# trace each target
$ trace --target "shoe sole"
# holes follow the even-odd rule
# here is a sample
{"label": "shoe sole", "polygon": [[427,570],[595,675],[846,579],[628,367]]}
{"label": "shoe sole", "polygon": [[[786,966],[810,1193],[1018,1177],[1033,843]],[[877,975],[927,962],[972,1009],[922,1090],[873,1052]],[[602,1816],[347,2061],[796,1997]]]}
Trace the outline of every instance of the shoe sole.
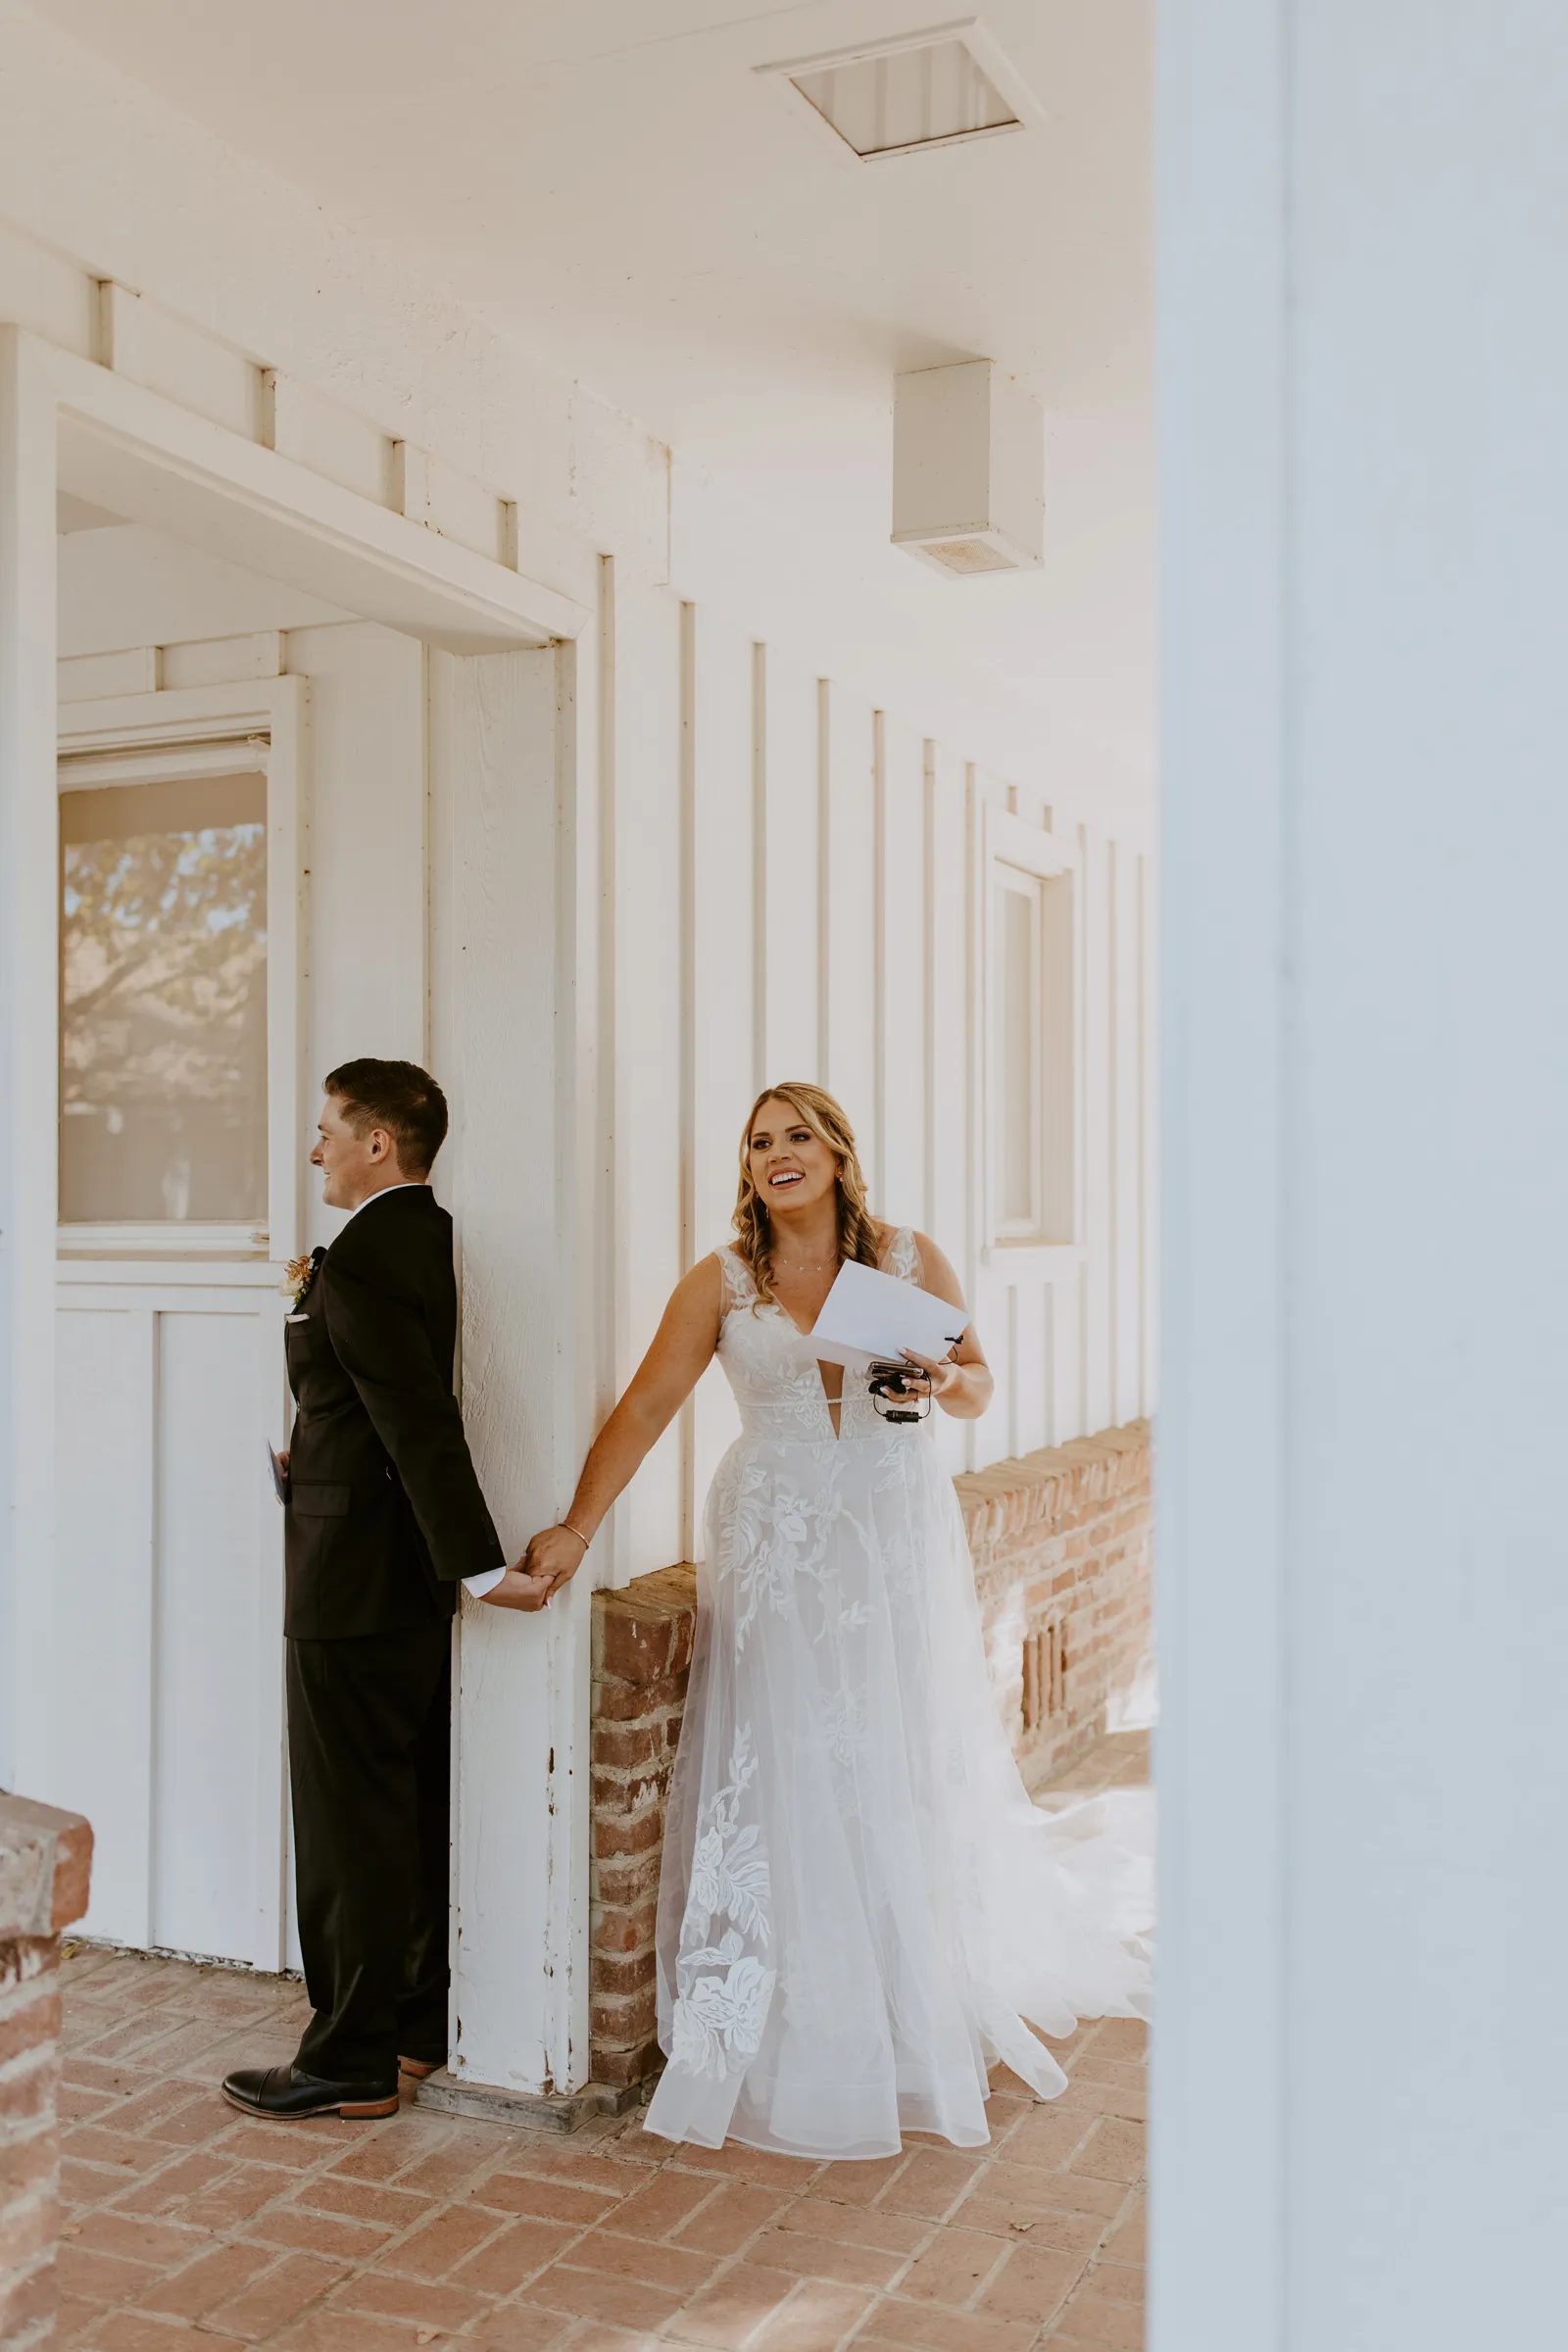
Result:
{"label": "shoe sole", "polygon": [[262,2120],[283,2122],[313,2120],[318,2116],[337,2115],[346,2120],[370,2120],[394,2115],[399,2111],[400,2101],[397,2095],[374,2101],[350,2101],[326,2103],[281,2115],[272,2110],[243,2100],[223,2086],[220,2094],[239,2112]]}
{"label": "shoe sole", "polygon": [[425,2062],[400,2056],[398,2063],[401,2073],[416,2080],[425,2080],[441,2069],[438,2062]]}

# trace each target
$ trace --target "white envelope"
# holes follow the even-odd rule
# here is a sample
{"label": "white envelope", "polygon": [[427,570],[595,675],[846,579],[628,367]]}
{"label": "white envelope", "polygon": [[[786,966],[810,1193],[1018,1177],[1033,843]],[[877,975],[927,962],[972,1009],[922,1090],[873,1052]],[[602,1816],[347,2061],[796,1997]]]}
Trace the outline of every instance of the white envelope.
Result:
{"label": "white envelope", "polygon": [[843,1264],[809,1336],[817,1358],[863,1371],[874,1360],[898,1361],[906,1348],[930,1358],[942,1358],[956,1342],[967,1324],[966,1312],[906,1282],[856,1261]]}

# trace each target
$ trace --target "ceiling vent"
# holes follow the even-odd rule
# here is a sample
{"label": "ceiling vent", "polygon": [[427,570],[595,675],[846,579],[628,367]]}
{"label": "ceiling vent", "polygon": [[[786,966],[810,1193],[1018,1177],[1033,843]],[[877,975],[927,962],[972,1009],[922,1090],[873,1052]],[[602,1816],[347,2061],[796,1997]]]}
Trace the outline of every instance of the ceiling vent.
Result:
{"label": "ceiling vent", "polygon": [[1020,129],[1039,116],[1016,74],[973,18],[858,48],[757,68],[827,137],[843,162],[872,162],[951,146]]}
{"label": "ceiling vent", "polygon": [[1038,567],[1043,559],[1044,416],[1038,404],[992,361],[978,361],[903,374],[895,378],[893,540],[950,577]]}

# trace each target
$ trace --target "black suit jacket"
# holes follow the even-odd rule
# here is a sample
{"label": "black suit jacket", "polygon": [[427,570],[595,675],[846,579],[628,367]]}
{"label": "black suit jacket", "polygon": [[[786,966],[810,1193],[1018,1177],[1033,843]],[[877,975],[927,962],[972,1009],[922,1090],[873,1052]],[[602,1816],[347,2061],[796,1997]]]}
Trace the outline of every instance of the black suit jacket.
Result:
{"label": "black suit jacket", "polygon": [[453,1615],[458,1581],[504,1563],[504,1555],[474,1472],[452,1386],[457,1317],[451,1219],[426,1186],[416,1184],[368,1200],[327,1250],[285,1330],[288,1376],[297,1409],[291,1438],[285,1542],[285,1635],[298,1639],[338,1639],[399,1631]]}

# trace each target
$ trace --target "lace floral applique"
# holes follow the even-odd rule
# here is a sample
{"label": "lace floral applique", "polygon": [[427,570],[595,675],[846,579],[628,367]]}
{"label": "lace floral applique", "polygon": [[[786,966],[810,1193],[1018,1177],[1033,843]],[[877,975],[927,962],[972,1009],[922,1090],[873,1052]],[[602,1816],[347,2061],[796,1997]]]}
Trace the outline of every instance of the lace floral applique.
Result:
{"label": "lace floral applique", "polygon": [[902,1227],[896,1233],[890,1246],[885,1270],[899,1279],[918,1284],[920,1269],[919,1255],[913,1228]]}
{"label": "lace floral applique", "polygon": [[670,2055],[673,2063],[718,2079],[744,2068],[759,2050],[776,1978],[756,1956],[745,1955],[741,1936],[733,1931],[726,1933],[719,1945],[693,1956],[693,1965],[704,1963],[725,1967],[726,1974],[702,1976],[674,2004]]}
{"label": "lace floral applique", "polygon": [[757,1299],[756,1286],[750,1270],[731,1248],[723,1247],[716,1252],[721,1270],[723,1312],[728,1313]]}
{"label": "lace floral applique", "polygon": [[777,1470],[756,1461],[743,1467],[733,1502],[733,1554],[739,1563],[735,1571],[738,1595],[734,1642],[738,1653],[763,1603],[776,1614],[791,1606],[799,1579],[822,1589],[830,1537],[842,1508],[832,1462],[819,1490],[809,1494],[785,1484]]}
{"label": "lace floral applique", "polygon": [[[770,1877],[757,1823],[740,1824],[740,1798],[758,1774],[749,1725],[735,1727],[728,1781],[700,1812],[677,1971],[678,1993],[672,2013],[671,2062],[718,2079],[741,2069],[758,2053],[777,1976],[762,1956],[771,1945]],[[715,1944],[710,1940],[715,1921],[729,1923]],[[761,1948],[747,1951],[748,1936]]]}
{"label": "lace floral applique", "polygon": [[869,1743],[865,1702],[859,1691],[847,1683],[828,1703],[825,1712],[829,1751],[834,1761],[842,1767],[849,1767],[858,1755],[865,1752]]}

